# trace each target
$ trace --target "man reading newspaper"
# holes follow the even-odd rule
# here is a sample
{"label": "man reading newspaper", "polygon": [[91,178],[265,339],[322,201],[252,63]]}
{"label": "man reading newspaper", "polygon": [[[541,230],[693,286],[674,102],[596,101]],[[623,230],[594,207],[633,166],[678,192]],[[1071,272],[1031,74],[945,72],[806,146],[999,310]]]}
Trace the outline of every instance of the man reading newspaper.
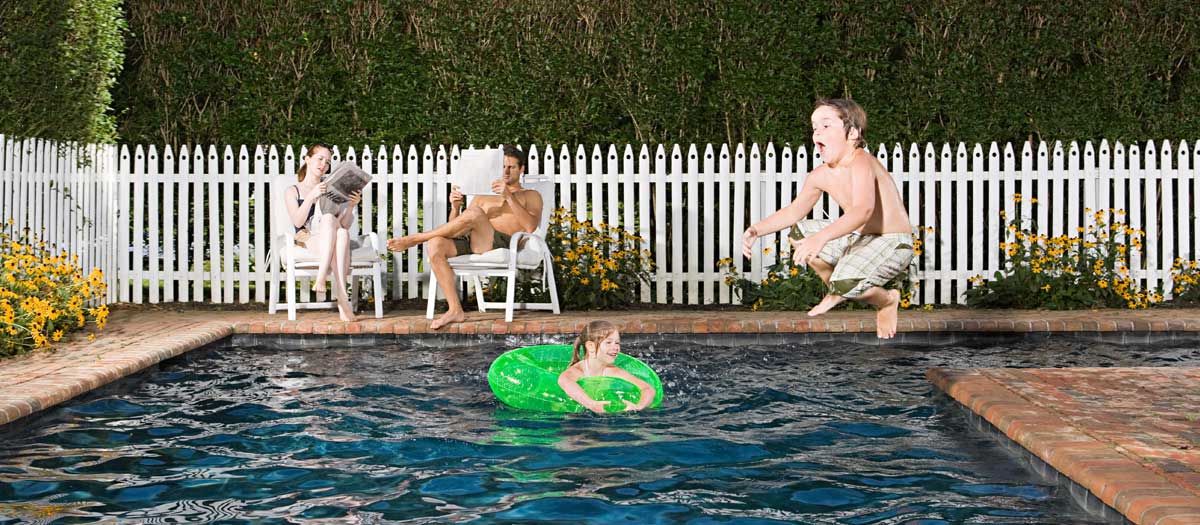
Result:
{"label": "man reading newspaper", "polygon": [[330,213],[336,216],[340,215],[346,207],[351,195],[355,192],[360,192],[370,182],[371,177],[353,162],[349,161],[342,161],[329,177],[324,180],[326,191],[321,196],[318,204],[322,213]]}

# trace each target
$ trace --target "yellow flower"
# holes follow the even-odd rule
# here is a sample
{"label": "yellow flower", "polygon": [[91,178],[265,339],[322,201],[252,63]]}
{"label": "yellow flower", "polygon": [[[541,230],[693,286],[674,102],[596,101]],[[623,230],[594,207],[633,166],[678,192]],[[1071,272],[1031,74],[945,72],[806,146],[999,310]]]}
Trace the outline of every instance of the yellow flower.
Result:
{"label": "yellow flower", "polygon": [[588,285],[590,282],[591,281],[587,278],[585,277],[580,279],[580,283],[584,285]]}
{"label": "yellow flower", "polygon": [[1040,288],[1044,291],[1050,291],[1051,289],[1051,285],[1047,284],[1043,286]]}

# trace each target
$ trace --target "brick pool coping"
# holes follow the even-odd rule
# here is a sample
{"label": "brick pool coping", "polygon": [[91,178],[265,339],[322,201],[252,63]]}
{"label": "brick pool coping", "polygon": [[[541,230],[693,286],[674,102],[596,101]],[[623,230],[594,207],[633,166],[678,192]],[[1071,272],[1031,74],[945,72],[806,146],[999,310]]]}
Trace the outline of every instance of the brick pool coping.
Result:
{"label": "brick pool coping", "polygon": [[[1111,368],[1107,369],[1026,369],[930,370],[928,376],[936,386],[1134,522],[1161,525],[1200,523],[1200,423],[1182,411],[1189,406],[1200,412],[1200,369]],[[741,333],[858,334],[869,339],[876,327],[870,311],[836,311],[814,319],[798,312],[750,312],[742,310],[680,310],[654,309],[616,312],[518,313],[512,323],[503,323],[502,313],[470,313],[470,321],[433,333],[422,311],[392,311],[381,319],[365,318],[355,323],[341,323],[333,312],[301,312],[297,321],[286,321],[286,314],[271,316],[262,311],[190,309],[185,305],[115,310],[107,327],[92,343],[77,335],[54,350],[0,361],[0,427],[172,358],[236,334],[339,335],[372,334],[469,334],[528,335],[575,334],[592,318],[611,319],[623,333],[737,334]],[[1200,309],[1108,310],[1074,312],[947,310],[902,312],[898,329],[904,336],[946,332],[1085,333],[1144,341],[1154,332],[1200,332]]]}
{"label": "brick pool coping", "polygon": [[927,376],[938,388],[986,420],[1011,439],[1132,522],[1150,525],[1200,524],[1200,368],[1111,368],[934,370],[929,370]]}

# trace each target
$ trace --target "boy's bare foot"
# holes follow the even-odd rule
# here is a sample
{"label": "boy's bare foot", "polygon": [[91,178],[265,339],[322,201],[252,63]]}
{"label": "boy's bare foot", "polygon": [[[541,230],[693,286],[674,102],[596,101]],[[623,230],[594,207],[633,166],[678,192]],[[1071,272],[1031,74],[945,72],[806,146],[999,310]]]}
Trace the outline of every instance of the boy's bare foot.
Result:
{"label": "boy's bare foot", "polygon": [[421,242],[415,234],[407,236],[389,239],[387,242],[387,248],[391,251],[403,251],[411,247],[415,246]]}
{"label": "boy's bare foot", "polygon": [[809,316],[815,316],[823,314],[836,306],[846,299],[842,296],[829,294],[824,297],[820,303],[812,308],[808,313]]}
{"label": "boy's bare foot", "polygon": [[448,311],[430,324],[430,328],[434,331],[450,324],[462,322],[466,320],[465,313],[460,310],[456,311]]}
{"label": "boy's bare foot", "polygon": [[885,339],[890,339],[894,337],[897,331],[898,317],[898,309],[900,301],[900,292],[897,290],[887,290],[886,303],[877,311],[877,337]]}

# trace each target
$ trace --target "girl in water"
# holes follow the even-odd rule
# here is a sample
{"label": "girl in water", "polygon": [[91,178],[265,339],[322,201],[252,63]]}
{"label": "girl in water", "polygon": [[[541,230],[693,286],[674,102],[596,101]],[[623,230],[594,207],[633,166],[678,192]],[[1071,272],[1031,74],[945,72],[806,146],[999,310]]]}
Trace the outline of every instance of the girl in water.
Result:
{"label": "girl in water", "polygon": [[346,283],[349,279],[351,251],[349,230],[355,219],[355,209],[361,198],[360,191],[350,195],[349,204],[341,214],[320,213],[317,204],[318,198],[326,191],[326,184],[321,180],[330,169],[331,149],[323,144],[314,144],[307,153],[297,174],[298,183],[286,190],[288,214],[296,230],[295,239],[297,245],[305,248],[315,255],[318,261],[318,273],[312,290],[324,293],[331,265],[335,284],[334,290],[340,317],[343,321],[354,321],[355,317],[348,298]]}
{"label": "girl in water", "polygon": [[615,325],[606,320],[594,320],[586,326],[575,342],[570,365],[558,378],[558,384],[568,396],[589,410],[596,413],[604,413],[609,401],[595,401],[576,383],[581,377],[611,376],[623,379],[636,385],[640,391],[640,399],[636,404],[626,400],[626,410],[641,410],[652,403],[656,394],[655,389],[649,384],[614,364],[621,350],[620,335]]}

